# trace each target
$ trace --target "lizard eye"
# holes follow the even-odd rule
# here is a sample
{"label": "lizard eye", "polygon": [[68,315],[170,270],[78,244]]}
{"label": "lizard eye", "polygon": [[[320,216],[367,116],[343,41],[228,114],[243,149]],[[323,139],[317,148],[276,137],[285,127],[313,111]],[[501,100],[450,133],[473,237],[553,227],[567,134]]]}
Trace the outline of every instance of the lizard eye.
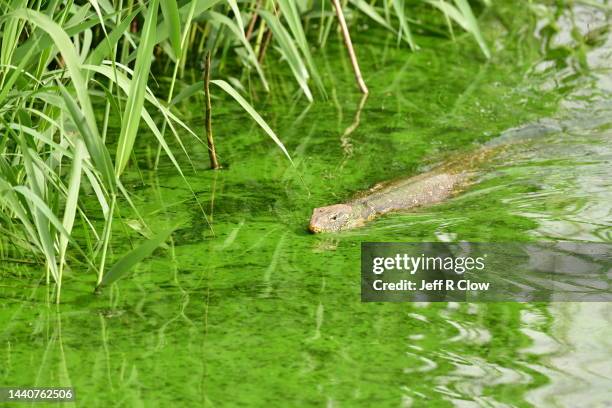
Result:
{"label": "lizard eye", "polygon": [[335,215],[331,217],[331,220],[336,220],[337,219],[337,215]]}

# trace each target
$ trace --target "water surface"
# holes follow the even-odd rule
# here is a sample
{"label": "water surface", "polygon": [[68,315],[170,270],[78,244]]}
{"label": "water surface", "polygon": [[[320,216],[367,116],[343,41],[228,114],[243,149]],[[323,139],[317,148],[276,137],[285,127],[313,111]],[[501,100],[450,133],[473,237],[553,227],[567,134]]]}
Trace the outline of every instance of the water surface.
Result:
{"label": "water surface", "polygon": [[[579,6],[556,17],[561,31],[550,35],[545,18],[522,14],[505,25],[488,14],[482,23],[495,51],[489,63],[467,36],[455,41],[422,37],[420,53],[410,53],[387,34],[356,33],[362,67],[372,94],[365,100],[354,89],[350,68],[340,47],[333,43],[318,56],[330,97],[308,106],[298,94],[287,70],[279,69],[269,80],[276,91],[269,95],[258,92],[254,103],[283,140],[295,162],[294,167],[241,110],[220,96],[214,103],[215,134],[224,171],[207,171],[207,149],[194,143],[188,150],[195,172],[187,176],[200,205],[168,161],[162,159],[159,173],[152,171],[155,153],[146,134],[140,139],[138,172],[134,166],[125,181],[152,231],[180,222],[171,244],[137,267],[135,272],[99,296],[91,295],[95,277],[74,265],[63,287],[61,307],[49,304],[50,290],[42,282],[43,271],[31,264],[4,262],[0,293],[0,382],[5,385],[74,386],[79,406],[464,406],[607,406],[611,405],[612,307],[607,303],[360,304],[359,251],[361,241],[499,241],[570,240],[602,242],[611,241],[612,85],[609,72],[611,41],[606,34],[592,45],[577,44],[569,32],[609,24],[604,14]],[[565,129],[511,148],[488,164],[473,187],[445,204],[407,214],[391,214],[357,230],[333,235],[310,235],[305,230],[312,208],[341,201],[377,182],[418,173],[452,155],[475,149],[506,130],[544,118],[561,121]],[[120,255],[141,238],[131,227],[134,218],[127,214],[124,227],[117,227],[113,254]],[[201,106],[196,102],[179,107],[195,129],[202,130]]]}

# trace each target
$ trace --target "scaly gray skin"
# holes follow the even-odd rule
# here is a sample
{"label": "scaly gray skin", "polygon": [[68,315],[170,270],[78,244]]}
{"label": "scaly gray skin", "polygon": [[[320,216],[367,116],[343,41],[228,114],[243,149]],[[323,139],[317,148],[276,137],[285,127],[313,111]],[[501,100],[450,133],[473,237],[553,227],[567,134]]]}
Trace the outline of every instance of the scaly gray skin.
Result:
{"label": "scaly gray skin", "polygon": [[471,173],[466,171],[458,172],[453,172],[448,169],[439,169],[416,176],[405,180],[401,180],[376,189],[367,196],[355,199],[343,204],[338,204],[314,209],[309,226],[309,230],[314,233],[333,232],[359,227],[378,216],[393,211],[407,210],[440,202],[448,198],[463,184],[468,181]]}
{"label": "scaly gray skin", "polygon": [[468,183],[480,165],[493,155],[498,153],[509,145],[519,142],[523,142],[552,133],[560,132],[565,128],[565,124],[551,119],[543,119],[523,126],[509,129],[496,138],[488,142],[480,149],[471,155],[460,157],[431,171],[403,180],[396,181],[371,190],[364,196],[344,203],[314,209],[308,228],[312,233],[335,232],[358,227],[380,215],[393,211],[401,211],[434,204],[444,201],[458,191],[460,187]]}

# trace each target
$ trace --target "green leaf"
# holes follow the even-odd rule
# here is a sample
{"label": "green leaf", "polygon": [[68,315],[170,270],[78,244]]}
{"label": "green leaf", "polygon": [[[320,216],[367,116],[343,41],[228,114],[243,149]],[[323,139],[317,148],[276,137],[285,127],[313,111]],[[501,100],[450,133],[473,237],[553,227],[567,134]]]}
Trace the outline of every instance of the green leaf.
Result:
{"label": "green leaf", "polygon": [[279,45],[279,50],[287,61],[298,83],[302,89],[307,99],[311,102],[313,101],[313,97],[307,82],[309,78],[309,74],[294,42],[289,33],[276,16],[269,12],[261,10],[260,14],[265,20]]}
{"label": "green leaf", "polygon": [[228,4],[229,4],[236,19],[238,27],[242,33],[245,33],[245,30],[241,15],[240,10],[236,1],[237,0],[227,0]]}
{"label": "green leaf", "polygon": [[309,70],[321,94],[326,96],[325,88],[312,57],[310,52],[309,45],[304,32],[303,24],[294,0],[278,0],[278,2],[282,15],[287,22],[293,37],[303,55]]}
{"label": "green leaf", "polygon": [[21,9],[7,15],[8,18],[18,18],[26,20],[36,25],[49,34],[58,49],[62,55],[69,75],[74,85],[81,109],[88,126],[94,137],[99,137],[98,131],[86,81],[81,71],[80,59],[68,34],[56,23],[47,16],[39,12],[28,9]]}
{"label": "green leaf", "polygon": [[[201,14],[205,12],[221,1],[222,0],[193,0],[197,2],[195,3],[194,18],[198,18]],[[164,20],[158,26],[155,35],[155,44],[159,44],[167,38],[169,37],[169,33],[170,29],[168,26],[168,22]],[[184,23],[188,17],[189,12],[192,4],[188,3],[179,8],[179,14],[181,22]],[[128,57],[128,61],[132,60]]]}
{"label": "green leaf", "polygon": [[136,65],[131,82],[127,101],[124,112],[122,125],[117,147],[117,151],[115,161],[115,174],[119,177],[125,168],[130,157],[137,134],[143,107],[146,88],[150,70],[152,54],[155,43],[155,33],[157,21],[158,4],[158,0],[151,0],[145,21],[137,56]]}
{"label": "green leaf", "polygon": [[75,101],[62,84],[58,83],[61,92],[64,99],[65,104],[74,123],[84,140],[88,150],[97,170],[101,172],[103,179],[110,190],[114,192],[116,185],[116,179],[112,168],[112,164],[108,150],[100,137],[92,132]]}
{"label": "green leaf", "polygon": [[254,66],[262,82],[264,89],[268,90],[269,86],[265,77],[263,71],[251,46],[245,35],[244,31],[241,31],[240,27],[225,15],[212,11],[210,11],[205,14],[210,20],[210,21],[216,24],[222,24],[226,25],[239,40],[242,44],[246,51],[248,56],[247,60]]}
{"label": "green leaf", "polygon": [[442,0],[426,0],[427,2],[441,11],[449,18],[459,24],[462,28],[473,36],[479,45],[484,55],[488,58],[490,58],[490,53],[485,41],[481,34],[479,26],[475,17],[467,0],[455,0],[456,7]]}
{"label": "green leaf", "polygon": [[135,11],[130,14],[115,27],[108,36],[108,37],[102,40],[99,44],[89,55],[86,60],[86,64],[97,65],[101,63],[105,56],[110,54],[113,48],[125,34],[130,24],[137,14],[141,11],[141,7],[138,7]]}
{"label": "green leaf", "polygon": [[100,283],[96,289],[106,286],[116,281],[128,272],[137,264],[147,257],[169,237],[176,228],[175,226],[158,234],[142,243],[141,245],[127,253],[118,261],[113,265],[107,273],[105,273]]}
{"label": "green leaf", "polygon": [[273,140],[280,148],[292,164],[294,164],[284,145],[265,121],[253,107],[227,82],[222,80],[211,80],[210,82],[218,86],[235,99],[263,129]]}
{"label": "green leaf", "polygon": [[171,100],[170,105],[175,105],[199,92],[203,93],[204,85],[204,81],[199,81],[190,85],[183,89]]}
{"label": "green leaf", "polygon": [[163,16],[166,23],[166,27],[168,27],[170,42],[172,46],[174,53],[178,59],[181,55],[181,31],[180,33],[181,26],[178,6],[176,0],[161,0],[160,3]]}
{"label": "green leaf", "polygon": [[373,20],[382,26],[392,31],[394,31],[392,27],[388,23],[374,8],[364,0],[350,0],[356,7]]}
{"label": "green leaf", "polygon": [[491,56],[488,48],[480,31],[479,26],[470,6],[467,0],[454,0],[457,7],[461,12],[466,21],[467,26],[466,30],[472,34],[476,40],[487,59]]}
{"label": "green leaf", "polygon": [[[110,67],[104,66],[93,66],[87,65],[83,67],[85,68],[104,75],[109,79],[117,84],[124,92],[128,93],[130,88],[130,82],[126,75],[120,71],[113,71]],[[142,111],[142,118],[149,127],[172,162],[175,166],[181,176],[184,178],[183,172],[181,168],[157,127],[155,123],[144,105]],[[166,120],[174,119],[173,120],[179,119],[174,116],[155,99],[152,95],[147,93],[144,98],[160,109]],[[190,157],[181,139],[170,122],[168,122],[174,136],[188,158]]]}
{"label": "green leaf", "polygon": [[62,224],[53,213],[46,203],[44,202],[42,198],[37,195],[30,189],[25,186],[14,186],[13,190],[22,195],[30,201],[34,209],[39,210],[42,215],[45,222],[50,222],[57,230],[61,234],[69,238],[69,235],[65,229]]}
{"label": "green leaf", "polygon": [[[66,201],[62,223],[68,235],[70,235],[73,227],[77,209],[80,186],[82,175],[82,164],[85,157],[85,145],[81,139],[76,139],[75,144],[75,151],[72,163],[72,168],[68,186],[68,191],[66,197]],[[61,235],[59,242],[60,265],[64,264],[66,251],[69,239],[68,236]]]}
{"label": "green leaf", "polygon": [[400,26],[400,33],[399,37],[401,38],[401,32],[403,34],[410,47],[413,51],[418,49],[414,41],[405,13],[405,0],[393,0],[393,6],[399,20]]}

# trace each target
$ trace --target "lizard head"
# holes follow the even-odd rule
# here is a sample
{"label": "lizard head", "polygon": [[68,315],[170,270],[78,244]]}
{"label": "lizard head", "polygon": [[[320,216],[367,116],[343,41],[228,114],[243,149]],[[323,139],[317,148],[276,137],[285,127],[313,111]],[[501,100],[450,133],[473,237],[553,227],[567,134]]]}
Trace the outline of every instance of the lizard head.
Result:
{"label": "lizard head", "polygon": [[356,220],[354,215],[353,206],[346,204],[337,204],[330,206],[315,208],[312,215],[308,228],[312,233],[329,232],[334,232],[347,229],[354,225]]}

